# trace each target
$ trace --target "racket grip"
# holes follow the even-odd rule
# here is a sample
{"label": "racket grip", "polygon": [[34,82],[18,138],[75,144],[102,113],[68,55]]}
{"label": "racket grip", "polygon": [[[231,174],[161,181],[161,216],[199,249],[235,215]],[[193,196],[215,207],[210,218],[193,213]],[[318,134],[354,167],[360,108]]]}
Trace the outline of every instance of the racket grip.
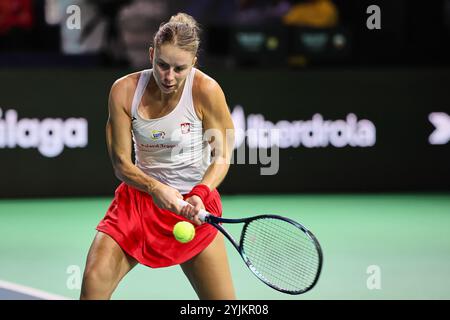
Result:
{"label": "racket grip", "polygon": [[[198,215],[200,221],[205,222],[206,217],[210,214],[206,211],[207,210],[201,209]],[[183,207],[187,205],[193,206],[192,205],[185,201],[181,199],[178,199],[178,204]]]}

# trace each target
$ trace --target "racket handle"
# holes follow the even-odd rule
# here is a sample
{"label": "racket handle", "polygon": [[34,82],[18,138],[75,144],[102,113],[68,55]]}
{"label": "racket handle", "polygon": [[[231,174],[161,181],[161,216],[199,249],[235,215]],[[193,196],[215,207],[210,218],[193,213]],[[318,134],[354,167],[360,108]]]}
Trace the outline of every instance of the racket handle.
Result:
{"label": "racket handle", "polygon": [[[201,209],[198,215],[200,221],[205,222],[206,217],[209,215],[210,215],[206,210],[202,209]],[[178,204],[183,207],[187,205],[193,206],[192,205],[185,201],[181,199],[178,199]]]}

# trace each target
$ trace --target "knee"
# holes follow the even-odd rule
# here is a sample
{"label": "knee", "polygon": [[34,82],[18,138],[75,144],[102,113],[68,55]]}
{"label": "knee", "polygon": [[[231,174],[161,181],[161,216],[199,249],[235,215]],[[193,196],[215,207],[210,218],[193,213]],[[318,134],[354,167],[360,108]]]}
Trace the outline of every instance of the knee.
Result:
{"label": "knee", "polygon": [[91,266],[93,267],[87,267],[84,272],[83,277],[83,282],[88,283],[106,283],[111,282],[113,278],[112,273],[107,270],[103,269],[99,267]]}
{"label": "knee", "polygon": [[80,299],[109,299],[117,285],[117,278],[114,272],[107,268],[103,268],[100,266],[90,266],[86,268],[83,277]]}

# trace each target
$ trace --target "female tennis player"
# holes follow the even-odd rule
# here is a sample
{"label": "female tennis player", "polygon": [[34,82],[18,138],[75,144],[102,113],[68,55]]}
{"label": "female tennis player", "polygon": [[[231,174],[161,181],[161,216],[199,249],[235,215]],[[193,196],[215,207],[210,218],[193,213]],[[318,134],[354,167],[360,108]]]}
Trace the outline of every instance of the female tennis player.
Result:
{"label": "female tennis player", "polygon": [[[109,116],[106,128],[107,146],[115,173],[122,182],[116,190],[114,198],[105,216],[97,226],[98,231],[88,253],[81,291],[80,299],[109,299],[122,278],[138,263],[154,268],[166,267],[179,264],[200,299],[235,299],[235,294],[222,235],[209,224],[202,224],[197,216],[200,209],[205,209],[214,215],[221,216],[222,209],[220,196],[216,188],[226,176],[233,147],[234,138],[226,140],[226,135],[234,130],[232,121],[223,91],[215,80],[194,67],[199,44],[199,29],[195,20],[189,15],[179,13],[159,28],[149,52],[152,69],[130,74],[119,79],[112,86],[109,99]],[[190,220],[195,224],[196,234],[193,240],[187,243],[180,243],[174,238],[172,231],[175,224],[183,220]],[[184,199],[193,206],[181,208],[177,199]],[[135,164],[132,160],[132,146],[135,152]]]}

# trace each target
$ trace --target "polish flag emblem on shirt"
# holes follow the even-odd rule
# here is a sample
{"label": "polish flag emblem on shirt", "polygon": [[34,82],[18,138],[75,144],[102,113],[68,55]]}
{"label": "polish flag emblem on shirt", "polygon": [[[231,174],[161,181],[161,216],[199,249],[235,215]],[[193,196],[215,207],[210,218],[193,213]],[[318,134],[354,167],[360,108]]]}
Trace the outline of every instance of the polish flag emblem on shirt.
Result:
{"label": "polish flag emblem on shirt", "polygon": [[191,127],[191,123],[183,123],[179,126],[181,126],[181,130],[182,134],[185,134],[190,132]]}

